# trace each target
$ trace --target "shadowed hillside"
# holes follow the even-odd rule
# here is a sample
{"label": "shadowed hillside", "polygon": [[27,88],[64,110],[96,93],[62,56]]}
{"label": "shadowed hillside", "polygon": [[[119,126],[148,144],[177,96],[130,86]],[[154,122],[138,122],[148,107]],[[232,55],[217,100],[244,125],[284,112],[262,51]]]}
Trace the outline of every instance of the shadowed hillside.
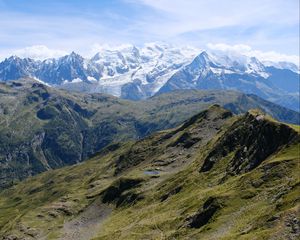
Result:
{"label": "shadowed hillside", "polygon": [[14,81],[0,84],[0,171],[1,175],[0,187],[8,186],[17,181],[44,171],[78,163],[88,158],[110,144],[130,140],[140,139],[156,131],[174,127],[212,104],[221,104],[236,114],[242,113],[252,108],[259,108],[279,120],[294,123],[298,122],[299,114],[261,99],[255,96],[228,91],[179,91],[154,97],[145,101],[135,102],[123,100],[108,95],[98,94],[84,94],[68,92],[45,86],[33,80],[27,79],[19,81]]}

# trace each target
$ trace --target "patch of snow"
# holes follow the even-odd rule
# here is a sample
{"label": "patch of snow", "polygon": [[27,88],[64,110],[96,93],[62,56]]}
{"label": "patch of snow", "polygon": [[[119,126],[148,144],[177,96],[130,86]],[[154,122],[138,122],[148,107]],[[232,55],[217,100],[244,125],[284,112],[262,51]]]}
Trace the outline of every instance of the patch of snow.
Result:
{"label": "patch of snow", "polygon": [[87,77],[88,81],[93,82],[97,82],[97,80],[93,77],[89,76]]}
{"label": "patch of snow", "polygon": [[71,83],[76,83],[83,82],[83,80],[79,78],[76,78],[72,80]]}
{"label": "patch of snow", "polygon": [[49,87],[50,87],[52,86],[47,83],[35,77],[31,77],[38,82],[39,82]]}
{"label": "patch of snow", "polygon": [[300,74],[300,67],[293,63],[289,62],[277,62],[267,61],[263,61],[263,64],[266,66],[270,67],[270,66],[280,69],[287,69],[299,74]]}
{"label": "patch of snow", "polygon": [[122,85],[136,80],[140,80],[142,85],[146,87],[151,96],[160,89],[168,80],[173,74],[183,66],[189,63],[194,58],[197,53],[197,49],[190,47],[175,47],[171,45],[162,43],[148,43],[143,46],[144,47],[138,48],[132,45],[128,45],[114,48],[103,48],[90,60],[103,66],[102,76],[99,82],[99,86],[102,90],[104,89],[114,91],[109,93],[120,97]]}

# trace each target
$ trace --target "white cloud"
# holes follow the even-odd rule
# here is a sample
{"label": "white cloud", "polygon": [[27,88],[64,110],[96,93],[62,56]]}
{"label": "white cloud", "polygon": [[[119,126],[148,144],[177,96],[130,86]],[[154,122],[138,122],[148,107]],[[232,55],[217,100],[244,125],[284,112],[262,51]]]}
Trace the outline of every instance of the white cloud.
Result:
{"label": "white cloud", "polygon": [[96,52],[100,52],[104,50],[120,50],[128,48],[132,48],[133,46],[133,45],[128,43],[118,44],[109,44],[105,43],[103,44],[95,43],[91,46],[91,50],[93,54],[98,53]]}
{"label": "white cloud", "polygon": [[152,8],[163,13],[166,21],[155,21],[155,19],[146,19],[147,25],[150,25],[145,29],[159,31],[163,34],[180,34],[186,32],[231,26],[249,26],[265,24],[276,24],[280,25],[287,24],[298,24],[298,10],[299,4],[293,0],[288,1],[284,0],[253,0],[249,1],[231,0],[222,1],[218,0],[188,0],[184,1],[180,0],[127,0],[127,1],[144,5]]}
{"label": "white cloud", "polygon": [[16,50],[12,53],[21,57],[27,57],[35,59],[43,60],[49,58],[55,58],[63,56],[67,54],[69,54],[65,51],[56,49],[51,49],[44,45],[38,45],[34,46],[28,47],[21,49]]}
{"label": "white cloud", "polygon": [[299,60],[300,62],[299,56],[295,55],[288,55],[280,53],[273,51],[262,51],[253,49],[249,46],[244,44],[230,45],[222,43],[215,44],[209,43],[208,42],[207,46],[209,49],[217,51],[229,52],[236,53],[251,57],[255,57],[262,61],[271,61],[278,62],[282,61],[291,62],[299,66]]}
{"label": "white cloud", "polygon": [[69,54],[65,51],[56,49],[51,49],[44,45],[37,45],[33,46],[27,47],[20,49],[18,49],[7,51],[7,54],[3,53],[1,57],[2,59],[10,56],[15,55],[22,58],[32,58],[38,60],[42,60],[50,58],[55,58],[63,56],[67,54]]}
{"label": "white cloud", "polygon": [[123,0],[125,1],[145,6],[155,14],[149,16],[147,15],[139,21],[144,34],[175,42],[185,42],[202,48],[208,42],[224,42],[232,44],[236,44],[242,42],[266,51],[270,51],[274,49],[279,52],[283,52],[289,54],[298,54],[299,50],[299,0],[222,0],[184,0]]}
{"label": "white cloud", "polygon": [[[220,51],[230,53],[235,53],[240,54],[251,57],[253,56],[257,58],[262,61],[269,61],[278,62],[282,61],[291,62],[299,66],[299,56],[295,55],[290,55],[284,54],[274,51],[268,51],[254,50],[251,46],[244,44],[240,44],[232,45],[221,43],[213,44],[215,43],[208,43],[207,48],[213,51]],[[23,58],[32,58],[38,60],[42,60],[50,58],[57,58],[69,54],[70,52],[64,50],[54,49],[49,48],[44,45],[37,45],[33,46],[27,47],[21,49],[7,50],[6,52],[2,52],[0,56],[0,60],[4,60],[4,58],[9,57],[13,55]],[[87,57],[92,57],[98,52],[105,50],[119,50],[127,48],[134,46],[130,44],[98,44],[96,43],[85,49],[86,50],[82,52],[82,56]]]}
{"label": "white cloud", "polygon": [[[126,42],[137,44],[152,41],[166,41],[174,43],[185,43],[202,47],[208,42],[223,42],[234,44],[241,42],[248,44],[256,48],[268,50],[275,49],[280,52],[297,54],[299,50],[299,38],[298,34],[299,22],[299,0],[293,0],[204,0],[116,0],[102,5],[101,1],[95,1],[95,8],[88,7],[89,11],[85,11],[69,1],[42,1],[40,8],[50,11],[38,11],[14,10],[0,6],[0,57],[7,53],[11,55],[13,49],[34,45],[45,45],[55,49],[62,49],[69,52],[73,50],[84,55],[91,54],[86,50],[96,42],[113,44],[120,44]],[[45,9],[49,3],[53,8]],[[82,3],[86,8],[89,4]],[[55,2],[52,6],[49,2]],[[57,2],[65,2],[57,5]],[[27,4],[30,10],[30,3]],[[8,6],[10,1],[6,1]]]}
{"label": "white cloud", "polygon": [[13,51],[29,46],[38,46],[43,45],[51,47],[54,49],[61,49],[70,52],[74,50],[77,52],[85,48],[95,42],[103,41],[102,42],[108,41],[111,39],[103,37],[106,34],[110,36],[113,31],[106,26],[103,26],[102,22],[79,15],[71,15],[57,16],[36,14],[36,15],[25,13],[6,11],[2,12],[0,8],[0,57],[13,54]]}

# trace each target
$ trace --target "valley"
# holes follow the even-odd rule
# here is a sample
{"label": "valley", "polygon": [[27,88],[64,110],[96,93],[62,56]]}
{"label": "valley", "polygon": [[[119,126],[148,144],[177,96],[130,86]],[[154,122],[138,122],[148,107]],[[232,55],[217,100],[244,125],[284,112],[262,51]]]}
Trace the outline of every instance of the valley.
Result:
{"label": "valley", "polygon": [[24,79],[0,84],[0,171],[1,175],[0,184],[1,188],[7,187],[25,178],[45,171],[79,163],[92,156],[108,145],[121,143],[130,140],[137,140],[158,131],[174,127],[213,104],[219,104],[236,114],[244,113],[251,109],[258,108],[277,119],[288,123],[299,124],[299,113],[293,111],[266,101],[253,95],[247,95],[232,91],[224,91],[218,90],[214,91],[184,90],[158,95],[147,100],[137,102],[125,100],[103,94],[86,94],[66,91],[46,86],[33,79]]}
{"label": "valley", "polygon": [[82,239],[202,239],[296,239],[300,236],[299,225],[299,145],[300,141],[299,127],[278,122],[258,110],[253,110],[238,116],[217,105],[214,105],[195,115],[177,127],[167,130],[160,131],[140,140],[106,147],[89,160],[76,165],[49,171],[27,179],[0,193],[0,208],[2,212],[0,219],[0,231],[5,239],[77,239],[78,235]]}
{"label": "valley", "polygon": [[300,240],[300,111],[299,0],[225,0],[84,0],[0,0],[0,240]]}

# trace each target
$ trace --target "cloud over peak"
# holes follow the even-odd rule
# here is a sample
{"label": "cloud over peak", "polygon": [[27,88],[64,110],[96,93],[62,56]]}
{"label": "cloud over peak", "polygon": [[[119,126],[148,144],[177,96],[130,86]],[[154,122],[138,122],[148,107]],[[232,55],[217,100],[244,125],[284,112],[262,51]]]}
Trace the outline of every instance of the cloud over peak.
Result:
{"label": "cloud over peak", "polygon": [[232,53],[236,53],[251,57],[255,57],[259,59],[261,61],[265,61],[282,62],[280,61],[290,62],[295,64],[299,67],[299,56],[295,55],[289,55],[280,53],[273,51],[266,51],[256,50],[251,47],[251,46],[243,44],[229,45],[230,44],[218,43],[219,44],[208,43],[207,46],[210,50],[226,52]]}
{"label": "cloud over peak", "polygon": [[50,58],[57,58],[65,55],[69,53],[65,51],[57,49],[51,49],[44,45],[36,45],[28,47],[13,50],[8,52],[4,53],[1,54],[0,59],[4,59],[5,58],[14,55],[23,58],[32,58],[38,60],[42,60]]}
{"label": "cloud over peak", "polygon": [[[250,57],[256,57],[261,61],[284,62],[290,62],[295,64],[299,67],[299,56],[295,55],[290,55],[281,53],[274,51],[266,51],[258,50],[246,44],[239,44],[231,45],[223,43],[208,43],[205,48],[209,50],[214,51],[222,52],[230,54],[239,54],[244,55]],[[44,45],[33,45],[33,46],[17,49],[12,50],[7,52],[2,52],[2,55],[0,55],[0,61],[9,56],[15,55],[22,58],[31,58],[37,60],[43,60],[51,58],[57,58],[68,54],[72,51],[63,50],[59,49],[50,48]],[[87,47],[79,52],[82,56],[89,58],[93,57],[96,53],[101,52],[107,50],[117,50],[121,51],[126,49],[130,49],[135,45],[131,44],[103,44],[95,43]],[[183,49],[188,46],[186,45],[169,44],[161,42],[156,42],[155,44],[161,45],[162,44],[167,44],[166,46],[171,46]],[[193,49],[195,55],[201,52],[200,51],[199,48],[189,45],[189,50]],[[154,43],[144,43],[143,46],[145,47],[153,45]]]}

